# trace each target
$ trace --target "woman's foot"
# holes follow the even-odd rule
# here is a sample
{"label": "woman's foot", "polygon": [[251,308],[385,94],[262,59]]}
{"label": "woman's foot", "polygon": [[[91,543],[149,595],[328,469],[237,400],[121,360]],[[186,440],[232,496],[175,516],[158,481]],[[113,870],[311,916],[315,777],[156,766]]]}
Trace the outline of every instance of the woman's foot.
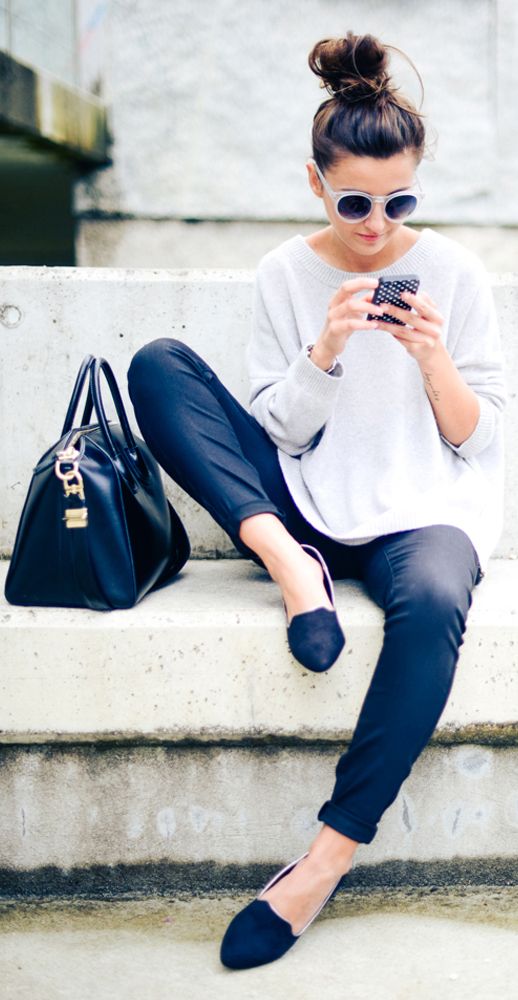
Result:
{"label": "woman's foot", "polygon": [[261,900],[268,902],[277,914],[290,923],[293,935],[299,934],[314,915],[325,898],[334,888],[339,880],[350,868],[350,863],[344,868],[337,869],[327,866],[321,861],[317,862],[308,855],[299,862],[296,867],[265,893],[260,896]]}
{"label": "woman's foot", "polygon": [[290,872],[261,897],[271,903],[279,915],[290,922],[294,934],[298,933],[336,883],[338,879],[350,870],[358,842],[324,823],[312,844],[306,857]]}
{"label": "woman's foot", "polygon": [[295,543],[296,548],[290,555],[290,559],[283,562],[275,568],[276,575],[273,577],[280,587],[286,612],[288,626],[296,615],[310,612],[320,607],[332,611],[333,606],[325,586],[323,570],[319,562],[305,551],[302,547]]}
{"label": "woman's foot", "polygon": [[220,948],[220,958],[223,965],[233,969],[242,969],[256,967],[277,960],[296,944],[300,936],[317,917],[340,883],[342,876],[336,877],[327,892],[319,897],[310,914],[295,933],[288,919],[280,915],[270,901],[271,891],[268,886],[272,885],[272,890],[278,882],[285,879],[308,858],[306,853],[277,872],[258,896],[233,917],[225,932]]}
{"label": "woman's foot", "polygon": [[353,854],[359,843],[324,824],[309,851],[280,870],[254,900],[232,918],[221,943],[220,957],[223,964],[232,969],[250,968],[271,962],[281,957],[297,942],[298,938],[319,914],[351,866]]}
{"label": "woman's foot", "polygon": [[319,551],[310,546],[301,545],[288,533],[279,519],[270,514],[259,514],[244,520],[240,528],[240,537],[248,547],[259,555],[271,576],[278,584],[282,592],[288,627],[288,643],[293,656],[305,667],[315,672],[325,672],[335,663],[346,641],[333,604],[333,585],[326,565]]}
{"label": "woman's foot", "polygon": [[306,552],[285,528],[281,521],[273,514],[259,514],[247,518],[241,523],[240,532],[241,539],[250,549],[258,554],[272,578],[280,587],[289,624],[294,616],[321,607],[332,611],[332,605],[325,588],[322,568],[316,560]]}
{"label": "woman's foot", "polygon": [[327,670],[335,663],[345,644],[345,638],[334,607],[334,589],[328,569],[319,551],[311,546],[303,544],[301,548],[317,561],[323,573],[323,581],[327,596],[332,605],[332,610],[320,606],[315,609],[296,614],[292,618],[288,626],[288,643],[293,656],[305,667],[315,672],[322,672]]}

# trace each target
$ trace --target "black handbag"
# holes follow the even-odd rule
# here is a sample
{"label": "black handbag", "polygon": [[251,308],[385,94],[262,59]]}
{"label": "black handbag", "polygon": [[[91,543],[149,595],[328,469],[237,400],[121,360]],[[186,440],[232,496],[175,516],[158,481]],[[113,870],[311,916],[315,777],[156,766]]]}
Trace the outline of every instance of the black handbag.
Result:
{"label": "black handbag", "polygon": [[[30,606],[85,607],[98,610],[130,608],[148,592],[166,584],[178,573],[190,555],[189,539],[180,518],[166,498],[158,465],[144,441],[133,435],[113,372],[106,360],[88,355],[81,365],[70,400],[60,440],[43,454],[34,471],[20,520],[5,586],[5,596],[11,604]],[[120,424],[107,420],[100,387],[101,372],[106,379]],[[74,427],[76,410],[88,377],[89,386],[81,424]],[[98,422],[91,423],[93,409]]]}

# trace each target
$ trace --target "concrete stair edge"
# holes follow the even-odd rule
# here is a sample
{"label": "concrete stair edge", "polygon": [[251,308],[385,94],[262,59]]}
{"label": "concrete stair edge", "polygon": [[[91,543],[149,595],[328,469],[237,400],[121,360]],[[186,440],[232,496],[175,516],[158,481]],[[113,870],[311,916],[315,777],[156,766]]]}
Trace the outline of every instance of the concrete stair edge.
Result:
{"label": "concrete stair edge", "polygon": [[[327,674],[315,675],[292,659],[287,646],[285,621],[276,588],[264,571],[244,560],[218,561],[191,561],[171,586],[147,597],[131,610],[102,613],[79,609],[23,608],[0,603],[3,662],[0,671],[0,743],[132,742],[139,743],[277,743],[294,746],[317,741],[344,742],[350,738],[381,646],[384,616],[357,581],[339,581],[336,586],[337,606],[348,642],[339,660]],[[518,589],[518,561],[491,560],[486,576],[476,588],[452,691],[432,739],[446,745],[473,741],[495,745],[514,745],[518,735],[518,610],[515,597]]]}

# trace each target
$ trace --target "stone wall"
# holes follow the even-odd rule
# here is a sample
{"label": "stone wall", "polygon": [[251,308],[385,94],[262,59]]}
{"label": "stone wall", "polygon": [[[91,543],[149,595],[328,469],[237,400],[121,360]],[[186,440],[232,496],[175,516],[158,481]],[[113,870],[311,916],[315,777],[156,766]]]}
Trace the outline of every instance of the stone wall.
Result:
{"label": "stone wall", "polygon": [[[130,251],[128,243],[139,243],[137,223],[154,222],[160,260],[153,259],[153,266],[185,266],[168,248],[177,235],[166,227],[182,220],[241,221],[249,233],[257,223],[308,222],[322,219],[321,203],[308,190],[305,168],[313,114],[326,95],[307,66],[307,54],[318,39],[351,30],[372,33],[403,50],[414,62],[424,82],[424,106],[433,158],[422,161],[419,174],[427,194],[415,218],[416,224],[455,226],[518,226],[518,135],[513,104],[518,82],[518,67],[513,55],[518,37],[518,8],[508,0],[451,0],[434,5],[432,18],[427,4],[410,5],[399,0],[375,0],[361,6],[324,0],[276,5],[248,0],[202,0],[194,5],[185,0],[169,4],[162,0],[110,1],[105,36],[104,96],[112,108],[113,166],[92,173],[77,186],[76,209],[79,220],[79,264],[97,265],[96,251],[107,244],[91,219],[113,228],[107,242],[117,246],[118,259],[104,253],[102,265],[142,266],[137,250]],[[420,107],[420,84],[412,68],[395,52],[391,63],[393,78]],[[235,234],[235,259],[227,255],[224,266],[240,266],[240,248],[247,233]],[[219,266],[217,254],[203,259],[203,266]],[[203,250],[203,230],[189,239]]]}

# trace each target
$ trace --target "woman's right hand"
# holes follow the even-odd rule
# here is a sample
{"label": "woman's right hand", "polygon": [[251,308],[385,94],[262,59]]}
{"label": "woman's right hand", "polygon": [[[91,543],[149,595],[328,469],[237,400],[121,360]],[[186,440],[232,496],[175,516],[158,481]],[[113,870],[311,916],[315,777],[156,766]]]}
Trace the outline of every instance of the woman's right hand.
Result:
{"label": "woman's right hand", "polygon": [[331,366],[336,356],[341,355],[348,339],[354,331],[376,329],[377,321],[364,319],[362,314],[371,313],[382,316],[384,310],[382,306],[372,305],[373,292],[360,296],[354,294],[360,290],[369,288],[374,290],[378,284],[378,278],[367,278],[363,276],[345,281],[330,300],[325,327],[311,350],[311,360],[324,371]]}

